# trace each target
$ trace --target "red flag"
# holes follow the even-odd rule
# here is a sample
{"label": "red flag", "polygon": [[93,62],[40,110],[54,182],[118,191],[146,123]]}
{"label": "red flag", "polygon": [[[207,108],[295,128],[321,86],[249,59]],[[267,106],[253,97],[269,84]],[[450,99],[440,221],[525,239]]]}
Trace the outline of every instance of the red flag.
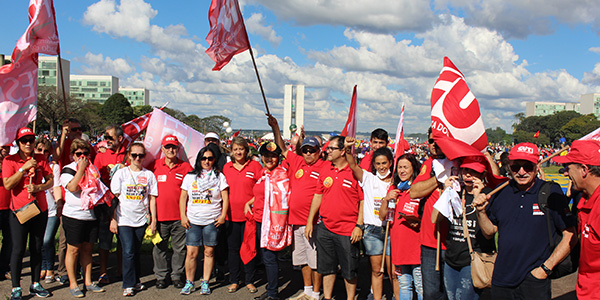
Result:
{"label": "red flag", "polygon": [[[124,137],[123,146],[126,150],[130,144],[134,142],[142,133],[148,126],[149,121],[151,116],[152,116],[152,112],[148,112],[150,113],[145,114],[121,125],[124,133]],[[169,101],[163,105],[163,106],[159,108],[161,110],[168,105]]]}
{"label": "red flag", "polygon": [[410,149],[410,146],[403,136],[403,123],[405,106],[403,102],[401,110],[401,114],[396,133],[396,140],[394,144],[394,162],[406,151]]}
{"label": "red flag", "polygon": [[54,9],[52,0],[31,0],[28,9],[30,23],[25,32],[17,42],[17,44],[12,54],[12,58],[13,62],[17,61],[23,56],[35,53],[42,53],[52,55],[56,55],[60,53],[59,41]]}
{"label": "red flag", "polygon": [[241,129],[238,130],[238,131],[233,134],[231,138],[237,137],[240,133],[241,131]]}
{"label": "red flag", "polygon": [[347,121],[340,135],[343,136],[349,136],[355,138],[356,136],[357,122],[356,117],[356,113],[357,91],[357,87],[355,84],[353,91],[352,99]]}
{"label": "red flag", "polygon": [[205,52],[217,63],[212,70],[217,71],[221,70],[232,58],[235,55],[249,49],[250,45],[241,12],[240,13],[239,5],[237,0],[212,0],[209,12],[209,21],[211,28],[206,38],[210,46]]}
{"label": "red flag", "polygon": [[540,130],[539,130],[532,136],[535,138],[539,138]]}
{"label": "red flag", "polygon": [[479,151],[483,151],[488,144],[487,137],[482,119],[478,102],[468,87],[463,75],[446,56],[444,59],[444,66],[436,83],[432,91],[431,100],[432,109],[431,114],[433,134],[434,139],[444,138],[448,137],[456,139],[474,147]]}
{"label": "red flag", "polygon": [[600,141],[600,128],[598,128],[585,136],[579,139],[580,140],[593,140]]}

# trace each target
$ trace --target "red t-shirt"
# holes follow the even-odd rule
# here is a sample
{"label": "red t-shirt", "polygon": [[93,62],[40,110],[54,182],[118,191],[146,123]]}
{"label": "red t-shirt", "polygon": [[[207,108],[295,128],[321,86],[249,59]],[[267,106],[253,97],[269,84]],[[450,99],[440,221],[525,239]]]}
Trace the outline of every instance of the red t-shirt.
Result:
{"label": "red t-shirt", "polygon": [[[10,191],[11,198],[10,209],[17,210],[33,200],[29,198],[29,194],[24,185],[30,183],[29,173],[26,171],[22,179]],[[18,152],[16,154],[5,157],[3,162],[2,175],[3,178],[8,178],[17,172],[19,172],[18,169],[24,165],[25,161],[20,156]],[[34,154],[34,157],[38,165],[35,171],[35,175],[33,184],[42,184],[43,178],[53,174],[51,169],[45,156],[40,154]],[[35,193],[35,198],[41,211],[46,211],[47,207],[46,196],[44,190],[39,192]]]}
{"label": "red t-shirt", "polygon": [[179,202],[181,193],[181,186],[184,176],[193,170],[192,166],[188,163],[180,160],[175,164],[173,168],[169,168],[165,163],[165,158],[156,161],[152,169],[157,180],[158,190],[158,195],[156,199],[157,213],[157,220],[161,222],[168,221],[173,221],[180,220]]}
{"label": "red t-shirt", "polygon": [[345,236],[351,236],[353,230],[357,222],[360,202],[363,198],[363,193],[349,166],[346,166],[340,170],[329,163],[329,166],[325,165],[322,169],[318,179],[316,194],[323,194],[320,209],[320,213],[323,223],[331,232]]}
{"label": "red t-shirt", "polygon": [[94,164],[98,169],[100,173],[102,181],[108,186],[110,186],[110,171],[112,167],[119,163],[122,163],[124,159],[126,154],[126,150],[121,147],[120,151],[117,153],[110,149],[108,149],[103,153],[99,153],[94,160]]}
{"label": "red t-shirt", "polygon": [[[59,165],[61,169],[65,166],[73,162],[72,156],[70,150],[70,148],[72,144],[72,140],[71,140],[67,138],[64,143],[64,147],[62,152],[61,153],[61,157],[59,161]],[[88,143],[88,144],[90,148],[90,157],[93,162],[97,154],[95,149],[92,145]]]}
{"label": "red t-shirt", "polygon": [[[392,264],[397,265],[420,265],[420,255],[421,255],[419,235],[420,235],[420,225],[414,227],[403,217],[396,212],[390,231],[390,239],[392,255]],[[411,198],[409,191],[401,192],[396,202],[399,203],[403,203]]]}
{"label": "red t-shirt", "polygon": [[5,189],[3,184],[1,182],[0,185],[0,210],[5,210],[9,209],[9,205],[11,196],[10,191],[9,191]]}
{"label": "red t-shirt", "polygon": [[[319,176],[322,168],[327,166],[327,162],[320,159],[310,166],[305,162],[304,158],[291,151],[287,151],[287,156],[284,162],[287,161],[289,165],[288,173],[290,180],[290,193],[288,224],[293,225],[306,225],[312,202],[316,189]],[[314,219],[316,224],[317,218]]]}
{"label": "red t-shirt", "polygon": [[364,170],[371,172],[371,166],[373,155],[373,151],[367,151],[364,156],[361,160],[359,166]]}
{"label": "red t-shirt", "polygon": [[254,203],[252,209],[253,217],[256,222],[262,222],[264,208],[265,188],[265,184],[264,180],[258,180],[255,184],[253,188],[254,199]]}
{"label": "red t-shirt", "polygon": [[[421,201],[426,201],[425,204],[423,214],[421,218],[420,241],[421,245],[433,248],[437,248],[437,242],[436,225],[431,222],[431,217],[433,210],[433,206],[439,198],[439,192],[436,188],[432,193],[427,196],[422,198]],[[433,160],[430,158],[423,163],[420,173],[414,181],[413,185],[418,182],[431,178],[432,162]],[[444,219],[439,225],[441,235],[442,249],[446,250],[446,237],[448,230],[448,225],[447,220]]]}
{"label": "red t-shirt", "polygon": [[581,199],[578,205],[579,213],[579,231],[581,234],[581,254],[579,262],[579,267],[576,290],[578,299],[598,299],[600,292],[600,259],[600,200],[600,187],[597,187],[589,200]]}
{"label": "red t-shirt", "polygon": [[260,179],[262,172],[262,166],[257,162],[253,160],[249,160],[242,168],[241,170],[237,170],[233,165],[233,162],[228,162],[223,168],[223,172],[229,186],[229,193],[230,207],[226,219],[234,222],[244,222],[246,219],[244,215],[244,204],[254,197],[253,188],[257,180]]}

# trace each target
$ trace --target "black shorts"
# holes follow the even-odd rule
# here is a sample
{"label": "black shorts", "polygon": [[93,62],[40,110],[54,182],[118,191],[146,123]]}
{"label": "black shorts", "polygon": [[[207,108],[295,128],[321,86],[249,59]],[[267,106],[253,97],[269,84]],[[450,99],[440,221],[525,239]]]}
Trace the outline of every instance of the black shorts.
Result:
{"label": "black shorts", "polygon": [[351,236],[344,236],[331,232],[322,222],[316,226],[318,226],[316,241],[317,255],[317,272],[324,275],[335,274],[340,266],[342,276],[347,280],[351,280],[357,277],[359,262],[359,243],[351,243]]}
{"label": "black shorts", "polygon": [[98,237],[98,221],[96,220],[91,221],[87,220],[80,220],[72,218],[66,216],[62,216],[62,225],[65,233],[65,237],[67,244],[74,245],[78,245],[84,242],[94,244]]}

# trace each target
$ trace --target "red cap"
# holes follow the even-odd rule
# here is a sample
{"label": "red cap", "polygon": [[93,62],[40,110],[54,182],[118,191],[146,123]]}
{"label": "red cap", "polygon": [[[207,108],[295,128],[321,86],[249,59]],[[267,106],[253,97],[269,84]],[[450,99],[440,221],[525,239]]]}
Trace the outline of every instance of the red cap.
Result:
{"label": "red cap", "polygon": [[539,160],[539,152],[538,148],[535,144],[531,143],[519,143],[512,148],[507,159],[512,160],[526,160],[531,162],[537,164]]}
{"label": "red cap", "polygon": [[24,128],[19,129],[17,135],[16,140],[18,140],[24,137],[29,136],[34,136],[35,138],[35,134],[30,128],[26,127],[22,127]]}
{"label": "red cap", "polygon": [[179,144],[177,137],[173,135],[168,135],[164,137],[162,142],[162,146],[171,145],[173,145],[178,146]]}
{"label": "red cap", "polygon": [[486,169],[486,166],[484,162],[485,158],[483,157],[466,157],[460,166],[460,168],[466,168],[471,169],[479,173],[483,173]]}
{"label": "red cap", "polygon": [[568,163],[576,163],[595,166],[600,165],[600,142],[593,140],[577,140],[572,143],[570,150],[567,155],[554,157],[553,160],[554,161],[561,164]]}

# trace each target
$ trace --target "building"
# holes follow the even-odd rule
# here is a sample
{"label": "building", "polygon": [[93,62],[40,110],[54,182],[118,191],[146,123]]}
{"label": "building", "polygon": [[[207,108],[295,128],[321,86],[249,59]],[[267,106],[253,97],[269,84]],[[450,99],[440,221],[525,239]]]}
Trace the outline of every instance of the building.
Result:
{"label": "building", "polygon": [[0,54],[0,66],[11,63],[10,56],[5,56],[4,54]]}
{"label": "building", "polygon": [[70,91],[71,95],[87,102],[93,102],[102,104],[112,95],[119,92],[119,78],[109,75],[70,75]]}
{"label": "building", "polygon": [[560,102],[547,102],[535,101],[533,102],[526,102],[526,117],[535,116],[544,116],[551,115],[557,112],[562,111],[573,111],[580,112],[580,103]]}
{"label": "building", "polygon": [[580,99],[581,107],[581,114],[589,114],[593,113],[597,118],[600,117],[600,93],[593,93],[591,94],[585,94],[581,95]]}
{"label": "building", "polygon": [[129,101],[132,107],[133,106],[140,106],[149,105],[150,101],[150,93],[147,89],[143,88],[123,88],[123,87],[119,89],[119,92],[125,96]]}
{"label": "building", "polygon": [[62,98],[63,92],[64,91],[68,93],[70,90],[70,61],[63,59],[58,63],[58,56],[39,56],[38,65],[38,86],[42,86],[55,87],[57,95]]}
{"label": "building", "polygon": [[304,124],[304,85],[284,85],[284,110],[283,139],[290,139],[292,135],[292,131],[290,127],[293,125],[298,131]]}

